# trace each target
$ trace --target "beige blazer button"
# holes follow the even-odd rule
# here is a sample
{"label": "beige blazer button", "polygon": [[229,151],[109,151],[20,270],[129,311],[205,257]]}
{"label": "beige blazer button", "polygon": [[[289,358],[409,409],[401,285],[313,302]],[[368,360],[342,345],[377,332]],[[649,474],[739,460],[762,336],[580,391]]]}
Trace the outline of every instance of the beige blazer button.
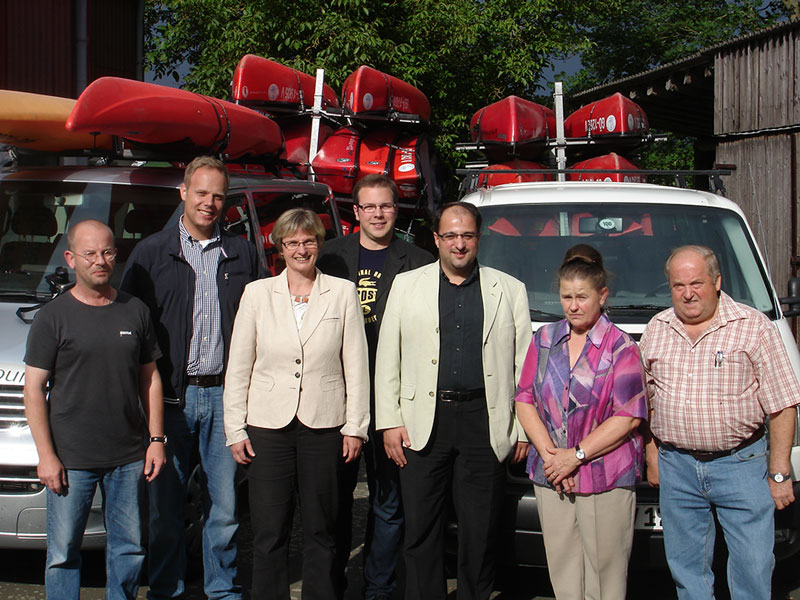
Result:
{"label": "beige blazer button", "polygon": [[301,364],[301,358],[300,360],[299,358],[295,360],[296,364]]}
{"label": "beige blazer button", "polygon": [[434,396],[434,392],[432,391],[430,391],[429,394],[429,396],[433,397]]}
{"label": "beige blazer button", "polygon": [[432,359],[432,364],[436,365],[437,363],[437,359]]}
{"label": "beige blazer button", "polygon": [[296,372],[295,375],[296,378],[300,378],[301,375],[300,372]]}

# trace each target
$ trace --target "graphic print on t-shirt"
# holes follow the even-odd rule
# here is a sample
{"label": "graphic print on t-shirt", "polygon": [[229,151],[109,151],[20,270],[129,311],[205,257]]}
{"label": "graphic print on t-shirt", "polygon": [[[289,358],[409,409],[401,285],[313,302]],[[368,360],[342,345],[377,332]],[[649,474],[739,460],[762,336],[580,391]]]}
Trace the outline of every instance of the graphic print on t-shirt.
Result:
{"label": "graphic print on t-shirt", "polygon": [[377,323],[377,314],[375,314],[375,305],[377,298],[378,285],[381,278],[387,256],[388,248],[377,250],[370,250],[360,246],[358,278],[356,285],[369,337],[371,327]]}
{"label": "graphic print on t-shirt", "polygon": [[364,316],[365,324],[375,323],[377,320],[377,316],[374,312],[374,308],[377,295],[377,286],[381,276],[381,272],[377,270],[368,268],[359,269],[358,274],[357,291]]}

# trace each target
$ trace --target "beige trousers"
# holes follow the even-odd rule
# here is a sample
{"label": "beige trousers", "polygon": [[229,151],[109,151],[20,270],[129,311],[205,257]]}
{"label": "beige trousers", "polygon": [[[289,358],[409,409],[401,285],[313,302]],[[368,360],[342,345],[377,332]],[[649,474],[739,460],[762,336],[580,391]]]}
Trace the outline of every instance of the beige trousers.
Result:
{"label": "beige trousers", "polygon": [[632,543],[635,512],[635,494],[632,488],[619,488],[596,494],[559,494],[550,488],[534,485],[552,587],[558,600],[623,600],[626,594],[627,572]]}

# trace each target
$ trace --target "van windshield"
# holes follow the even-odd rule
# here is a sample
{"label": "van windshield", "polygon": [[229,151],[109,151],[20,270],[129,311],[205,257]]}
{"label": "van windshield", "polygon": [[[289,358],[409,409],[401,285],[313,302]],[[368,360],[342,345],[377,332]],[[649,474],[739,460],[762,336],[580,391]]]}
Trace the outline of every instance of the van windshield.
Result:
{"label": "van windshield", "polygon": [[663,269],[665,261],[672,249],[685,244],[705,245],[713,249],[719,258],[723,288],[733,299],[758,309],[774,320],[777,314],[766,274],[761,267],[751,238],[742,219],[736,213],[718,208],[669,205],[608,204],[531,205],[481,206],[483,222],[478,261],[516,276],[526,284],[533,321],[555,321],[563,318],[556,279],[557,271],[568,248],[579,243],[590,244],[602,253],[609,276],[609,313],[617,323],[644,323],[657,312],[671,306],[670,290]]}
{"label": "van windshield", "polygon": [[71,224],[88,219],[97,219],[109,225],[114,232],[118,254],[112,285],[118,285],[130,252],[137,241],[161,229],[172,219],[177,219],[181,212],[178,208],[180,198],[177,189],[104,183],[87,183],[48,181],[16,181],[2,180],[0,187],[0,295],[11,296],[32,297],[36,295],[49,295],[49,286],[44,279],[60,266],[66,266],[64,252],[67,248],[66,232]]}

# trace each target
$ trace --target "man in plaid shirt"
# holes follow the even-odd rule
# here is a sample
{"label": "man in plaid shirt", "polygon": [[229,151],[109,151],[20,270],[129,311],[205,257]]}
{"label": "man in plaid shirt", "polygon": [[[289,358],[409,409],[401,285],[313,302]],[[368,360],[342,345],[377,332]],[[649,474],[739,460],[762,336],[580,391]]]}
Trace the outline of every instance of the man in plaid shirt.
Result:
{"label": "man in plaid shirt", "polygon": [[[660,502],[666,555],[680,599],[713,599],[713,574],[711,568],[715,536],[713,508],[720,522],[729,552],[728,585],[734,597],[769,600],[770,594],[774,537],[773,508],[782,509],[794,501],[790,457],[800,388],[777,330],[763,313],[738,303],[721,291],[721,277],[716,255],[704,246],[685,246],[672,251],[665,268],[670,285],[673,307],[654,316],[641,338],[641,352],[646,372],[651,414],[652,439],[647,447],[648,479],[652,485],[660,485]],[[769,416],[769,458],[764,423]]]}

